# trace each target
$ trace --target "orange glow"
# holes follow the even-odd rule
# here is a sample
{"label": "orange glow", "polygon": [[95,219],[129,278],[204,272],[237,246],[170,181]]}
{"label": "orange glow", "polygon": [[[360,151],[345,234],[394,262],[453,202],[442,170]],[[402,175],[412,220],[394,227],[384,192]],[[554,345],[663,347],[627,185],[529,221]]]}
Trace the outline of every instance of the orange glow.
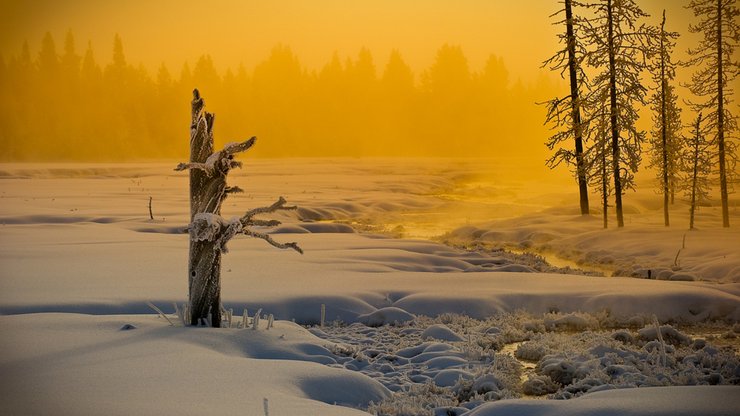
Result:
{"label": "orange glow", "polygon": [[[490,156],[528,154],[539,160],[546,158],[544,108],[535,104],[567,91],[567,84],[539,65],[558,48],[556,35],[562,28],[553,26],[549,15],[560,6],[554,1],[372,1],[224,1],[213,4],[191,1],[148,1],[105,2],[82,0],[71,2],[10,0],[0,38],[0,84],[7,98],[0,105],[0,159],[15,160],[171,158],[187,154],[188,104],[193,86],[201,89],[209,110],[217,114],[216,139],[221,143],[255,135],[261,139],[254,154],[265,156]],[[669,9],[669,27],[685,34],[690,15],[677,1],[644,1],[644,8],[656,18],[664,6]],[[114,54],[113,38],[120,34],[121,48]],[[682,53],[689,44],[682,41],[676,49]],[[80,65],[79,77],[70,67]]]}

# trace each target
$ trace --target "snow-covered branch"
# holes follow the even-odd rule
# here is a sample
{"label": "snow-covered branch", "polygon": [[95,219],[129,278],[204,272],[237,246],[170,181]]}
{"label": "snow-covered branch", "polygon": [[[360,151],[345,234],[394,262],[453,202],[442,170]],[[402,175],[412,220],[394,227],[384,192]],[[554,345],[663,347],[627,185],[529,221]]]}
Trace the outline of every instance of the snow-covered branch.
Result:
{"label": "snow-covered branch", "polygon": [[255,208],[249,211],[243,216],[234,218],[228,221],[219,215],[210,213],[197,213],[189,227],[190,236],[193,241],[209,241],[215,243],[214,249],[223,252],[228,252],[226,245],[234,236],[241,233],[253,237],[262,239],[275,247],[283,249],[291,248],[303,255],[302,249],[295,242],[287,243],[280,243],[275,241],[267,234],[258,232],[249,228],[250,226],[265,227],[275,227],[282,223],[277,220],[262,220],[253,218],[255,215],[274,212],[282,210],[296,210],[296,206],[286,206],[286,200],[282,197],[271,206]]}
{"label": "snow-covered branch", "polygon": [[277,248],[282,249],[292,249],[296,251],[301,254],[303,254],[303,250],[300,248],[296,242],[280,243],[271,238],[271,236],[267,234],[258,232],[248,229],[244,229],[243,233],[252,237],[259,238],[264,240],[271,245]]}
{"label": "snow-covered branch", "polygon": [[266,207],[261,207],[255,208],[247,212],[241,217],[241,221],[243,225],[255,225],[252,218],[256,215],[260,214],[271,213],[282,210],[295,210],[298,208],[295,206],[286,206],[287,201],[281,196],[277,201],[270,206]]}
{"label": "snow-covered branch", "polygon": [[226,144],[223,149],[210,155],[204,163],[193,162],[187,163],[181,163],[176,166],[175,171],[180,171],[188,169],[198,169],[203,171],[209,176],[213,176],[217,173],[221,173],[225,174],[229,170],[233,168],[241,167],[241,162],[233,160],[234,154],[246,151],[254,145],[257,137],[253,137],[243,142],[233,143]]}

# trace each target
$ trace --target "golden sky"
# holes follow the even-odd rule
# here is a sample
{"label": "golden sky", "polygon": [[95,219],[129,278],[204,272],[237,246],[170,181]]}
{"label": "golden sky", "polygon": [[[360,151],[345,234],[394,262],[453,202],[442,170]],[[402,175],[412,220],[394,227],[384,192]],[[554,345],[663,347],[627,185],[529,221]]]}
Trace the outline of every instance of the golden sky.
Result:
{"label": "golden sky", "polygon": [[[0,159],[25,160],[62,158],[109,159],[178,157],[188,151],[180,137],[187,137],[188,109],[192,87],[200,87],[210,110],[218,114],[216,144],[254,134],[264,139],[255,153],[267,156],[494,156],[526,154],[542,162],[550,153],[543,144],[550,133],[544,125],[545,107],[537,104],[568,92],[568,83],[540,65],[559,48],[557,35],[564,29],[549,16],[563,6],[556,0],[226,0],[217,1],[153,0],[2,0],[3,23],[0,27],[0,53],[9,69],[8,90],[13,99],[0,103],[0,122],[7,127],[0,134]],[[50,64],[40,51],[45,32],[52,34],[57,57],[64,53],[65,35],[70,30],[74,33],[77,56],[84,55],[89,41],[104,82],[96,82],[95,71],[84,71],[82,87]],[[688,0],[643,0],[638,3],[652,16],[646,23],[658,24],[663,8],[667,9],[668,29],[682,32],[673,61],[683,58],[686,48],[698,42],[686,29],[693,16],[684,7]],[[122,40],[126,68],[113,68],[113,39],[117,33]],[[31,70],[18,64],[23,42],[29,43]],[[378,84],[395,49],[395,75]],[[678,72],[678,81],[687,81],[691,68]],[[650,115],[644,111],[641,126],[649,129]],[[181,76],[186,62],[193,76]],[[88,152],[70,151],[69,142]]]}
{"label": "golden sky", "polygon": [[[426,68],[433,62],[436,50],[444,43],[462,46],[473,70],[481,69],[490,53],[502,56],[514,79],[531,80],[537,75],[541,62],[557,48],[555,35],[562,29],[551,25],[549,14],[561,6],[554,0],[224,0],[219,1],[149,0],[105,1],[93,0],[3,0],[3,24],[0,30],[0,51],[5,58],[18,52],[23,41],[28,39],[32,52],[37,51],[44,32],[50,31],[60,45],[68,28],[74,31],[79,50],[90,40],[99,62],[110,62],[112,38],[116,32],[122,37],[127,57],[134,64],[142,63],[152,71],[163,62],[176,71],[187,61],[192,62],[205,52],[211,55],[217,68],[236,67],[241,63],[250,68],[269,54],[272,47],[279,43],[288,44],[309,69],[319,69],[337,51],[342,57],[355,56],[362,46],[369,48],[378,63],[385,63],[392,48],[397,48],[415,71]],[[692,15],[683,8],[687,0],[642,0],[639,4],[658,21],[661,10],[667,8],[670,29],[684,33]],[[677,52],[685,50],[680,43]]]}

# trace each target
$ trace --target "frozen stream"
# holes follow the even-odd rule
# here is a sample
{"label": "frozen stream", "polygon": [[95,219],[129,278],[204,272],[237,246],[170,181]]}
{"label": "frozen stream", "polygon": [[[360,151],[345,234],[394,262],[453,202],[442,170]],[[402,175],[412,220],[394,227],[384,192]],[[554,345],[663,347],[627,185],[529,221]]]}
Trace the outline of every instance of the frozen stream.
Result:
{"label": "frozen stream", "polygon": [[708,324],[677,329],[668,325],[661,326],[662,342],[656,335],[655,327],[650,324],[639,328],[609,327],[615,323],[606,318],[583,314],[548,314],[538,317],[518,312],[479,320],[460,315],[447,314],[433,318],[421,316],[403,324],[372,327],[357,323],[349,325],[337,323],[309,329],[317,336],[340,345],[334,352],[340,357],[336,366],[358,371],[379,381],[395,393],[391,399],[370,410],[382,415],[392,408],[416,409],[411,414],[424,414],[442,409],[471,409],[485,402],[518,397],[531,399],[570,398],[592,391],[629,387],[709,384],[740,384],[739,326],[730,329],[720,324]]}

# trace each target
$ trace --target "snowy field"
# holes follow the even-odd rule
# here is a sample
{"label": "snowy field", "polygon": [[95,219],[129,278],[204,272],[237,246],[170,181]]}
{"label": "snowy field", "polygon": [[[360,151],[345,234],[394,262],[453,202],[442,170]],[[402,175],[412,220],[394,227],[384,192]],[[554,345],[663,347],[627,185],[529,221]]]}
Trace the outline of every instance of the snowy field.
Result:
{"label": "snowy field", "polygon": [[[173,311],[187,299],[187,262],[188,174],[171,171],[175,164],[0,165],[0,391],[0,414],[146,414],[333,415],[370,414],[537,415],[738,414],[740,410],[740,249],[739,228],[721,229],[717,207],[701,207],[695,231],[686,231],[688,207],[678,199],[671,210],[673,228],[663,228],[660,200],[645,175],[641,191],[625,195],[626,228],[604,230],[595,205],[591,219],[577,216],[575,188],[564,173],[541,175],[542,168],[511,162],[432,159],[250,160],[244,170],[232,172],[229,183],[247,190],[226,200],[222,216],[229,218],[283,196],[301,209],[284,215],[275,239],[300,242],[306,254],[279,251],[260,241],[238,238],[230,242],[222,270],[224,307],[234,312],[231,329],[184,328]],[[272,329],[264,318],[252,329],[257,310],[276,319]],[[148,300],[164,310],[173,325],[146,306]],[[731,223],[740,225],[740,208],[731,206]],[[322,304],[325,308],[325,324],[320,328]],[[154,220],[149,219],[150,196]]]}

